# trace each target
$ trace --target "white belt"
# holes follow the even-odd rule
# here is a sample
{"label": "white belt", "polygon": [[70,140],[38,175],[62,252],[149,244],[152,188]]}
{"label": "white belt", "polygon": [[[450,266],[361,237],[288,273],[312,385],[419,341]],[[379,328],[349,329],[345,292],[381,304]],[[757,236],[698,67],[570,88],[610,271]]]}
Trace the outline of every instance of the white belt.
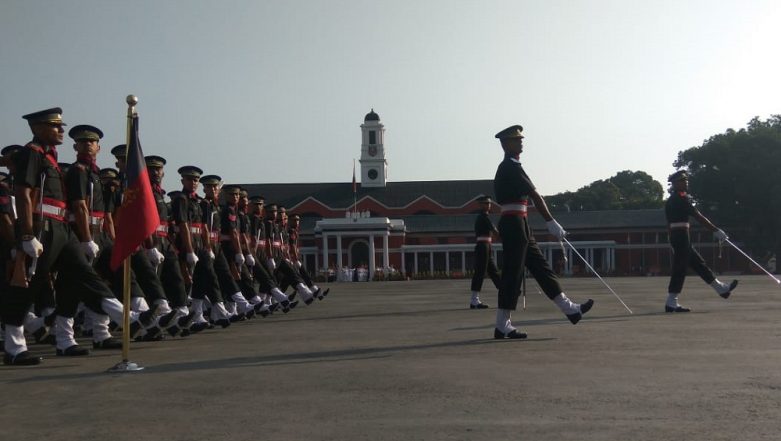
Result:
{"label": "white belt", "polygon": [[156,232],[167,233],[168,231],[168,225],[166,224],[161,224],[157,226],[156,231]]}
{"label": "white belt", "polygon": [[669,228],[689,228],[690,226],[689,222],[674,222],[669,224]]}
{"label": "white belt", "polygon": [[523,204],[506,204],[502,205],[502,210],[501,210],[503,213],[507,211],[514,211],[527,212],[527,205]]}
{"label": "white belt", "polygon": [[481,242],[486,242],[490,243],[492,242],[492,238],[489,236],[478,236],[476,239],[476,241]]}

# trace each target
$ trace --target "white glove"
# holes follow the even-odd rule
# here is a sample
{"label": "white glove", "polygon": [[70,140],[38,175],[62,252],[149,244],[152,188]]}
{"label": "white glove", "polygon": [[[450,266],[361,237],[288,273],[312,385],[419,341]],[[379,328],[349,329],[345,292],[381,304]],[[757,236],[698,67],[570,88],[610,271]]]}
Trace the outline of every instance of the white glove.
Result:
{"label": "white glove", "polygon": [[725,241],[729,239],[729,238],[726,233],[722,230],[721,229],[717,229],[714,233],[714,237],[715,237],[720,241]]}
{"label": "white glove", "polygon": [[267,261],[268,266],[273,270],[274,269],[276,269],[276,266],[275,262],[273,258],[269,258]]}
{"label": "white glove", "polygon": [[557,240],[561,241],[566,235],[566,232],[560,224],[554,219],[553,220],[547,221],[546,224],[548,230],[550,234],[554,236]]}
{"label": "white glove", "polygon": [[191,266],[195,266],[199,260],[199,259],[195,253],[187,253],[186,258],[187,263]]}
{"label": "white glove", "polygon": [[33,237],[32,239],[28,240],[24,240],[22,243],[22,248],[25,253],[34,258],[40,256],[43,252],[43,246],[37,238]]}
{"label": "white glove", "polygon": [[239,266],[243,265],[245,263],[245,259],[242,253],[236,253],[234,259],[236,264]]}
{"label": "white glove", "polygon": [[165,259],[164,255],[156,248],[154,247],[146,250],[146,254],[153,266],[159,266]]}
{"label": "white glove", "polygon": [[94,241],[90,241],[86,242],[81,242],[81,246],[89,260],[93,260],[96,258],[100,248]]}
{"label": "white glove", "polygon": [[299,259],[297,262],[296,260],[296,264],[298,268],[302,268],[302,263]]}
{"label": "white glove", "polygon": [[213,251],[214,250],[209,250],[208,255],[210,260],[215,260],[215,255]]}
{"label": "white glove", "polygon": [[251,254],[247,254],[245,260],[248,267],[253,267],[255,264],[256,263],[254,258]]}

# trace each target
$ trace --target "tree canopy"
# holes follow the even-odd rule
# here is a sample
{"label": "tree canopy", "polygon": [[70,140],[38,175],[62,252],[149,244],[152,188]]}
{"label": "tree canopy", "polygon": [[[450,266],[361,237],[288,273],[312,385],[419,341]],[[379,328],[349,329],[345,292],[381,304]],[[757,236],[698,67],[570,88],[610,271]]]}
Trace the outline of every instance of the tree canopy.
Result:
{"label": "tree canopy", "polygon": [[663,190],[662,185],[645,172],[625,170],[608,179],[596,181],[573,192],[566,192],[546,197],[546,201],[552,211],[580,211],[599,210],[660,208],[663,204]]}
{"label": "tree canopy", "polygon": [[756,117],[749,121],[746,128],[737,131],[730,129],[723,133],[712,136],[700,146],[681,151],[673,165],[687,170],[690,175],[690,192],[699,202],[699,209],[732,236],[745,242],[755,255],[781,252],[781,115],[774,115],[764,121]]}

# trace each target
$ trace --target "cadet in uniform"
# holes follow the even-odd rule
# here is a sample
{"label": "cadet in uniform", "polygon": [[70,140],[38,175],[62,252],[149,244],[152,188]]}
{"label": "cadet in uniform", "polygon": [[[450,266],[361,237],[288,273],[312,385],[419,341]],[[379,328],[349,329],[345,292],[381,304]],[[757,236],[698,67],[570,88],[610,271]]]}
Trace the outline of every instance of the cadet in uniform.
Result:
{"label": "cadet in uniform", "polygon": [[[14,286],[3,299],[2,320],[6,325],[4,364],[27,365],[40,363],[41,359],[28,353],[22,327],[22,322],[31,305],[50,283],[50,271],[58,271],[71,275],[73,282],[68,286],[62,286],[56,295],[57,355],[83,355],[85,350],[76,345],[72,333],[72,325],[79,299],[83,300],[87,307],[100,314],[106,313],[120,323],[122,319],[123,308],[87,261],[81,248],[65,222],[66,199],[64,193],[64,178],[57,163],[57,153],[56,146],[62,144],[64,131],[60,108],[54,108],[25,115],[33,134],[33,140],[14,156],[15,171],[14,176],[17,214],[21,242],[17,252],[22,252],[38,262],[28,288]],[[138,334],[144,330],[138,320],[142,318],[144,327],[148,326],[150,320],[131,313],[131,333]]]}
{"label": "cadet in uniform", "polygon": [[[251,237],[251,249],[255,255],[256,263],[253,267],[253,275],[259,284],[259,290],[263,295],[263,306],[257,311],[264,316],[276,309],[276,305],[280,305],[285,314],[297,306],[298,301],[293,301],[293,294],[289,297],[281,291],[273,274],[273,269],[269,269],[268,263],[270,259],[270,246],[266,232],[266,225],[264,215],[264,199],[261,195],[251,198],[252,214],[250,221],[250,228],[248,233]],[[277,300],[278,304],[272,304],[271,299]]]}
{"label": "cadet in uniform", "polygon": [[317,285],[314,282],[306,268],[303,265],[300,253],[300,245],[299,241],[300,235],[300,216],[297,214],[292,214],[288,220],[287,234],[288,246],[288,254],[292,265],[300,275],[306,285],[319,300],[323,300],[330,292],[330,287],[324,291]]}
{"label": "cadet in uniform", "polygon": [[178,324],[180,319],[185,323],[191,319],[189,310],[187,306],[187,292],[176,252],[169,237],[169,210],[164,198],[165,192],[161,186],[166,160],[159,156],[150,155],[145,157],[145,161],[148,171],[153,194],[156,202],[160,222],[154,234],[145,240],[145,252],[151,264],[155,267],[170,307],[172,311],[159,318],[158,327],[166,329],[170,336],[179,335],[183,330]]}
{"label": "cadet in uniform", "polygon": [[204,225],[204,219],[199,197],[196,193],[203,171],[196,166],[183,166],[178,169],[183,187],[182,191],[171,198],[171,216],[177,241],[176,246],[179,251],[179,259],[186,282],[192,285],[192,300],[191,309],[194,313],[190,329],[194,333],[210,327],[208,321],[203,317],[204,309],[204,299],[208,298],[211,304],[211,319],[217,324],[225,328],[230,325],[229,314],[224,305],[222,295],[213,264],[215,256],[209,244]]}
{"label": "cadet in uniform", "polygon": [[499,164],[494,181],[494,190],[497,201],[501,206],[501,216],[498,227],[502,242],[504,260],[498,299],[498,305],[494,338],[526,338],[526,334],[518,331],[511,323],[511,312],[516,309],[517,301],[521,291],[524,267],[528,268],[548,298],[554,302],[574,325],[594,305],[591,299],[581,305],[572,302],[562,291],[555,274],[547,263],[534,238],[527,221],[527,209],[529,198],[533,201],[536,208],[546,221],[549,232],[560,241],[567,233],[552,217],[543,198],[537,191],[521,165],[519,157],[523,149],[523,128],[519,125],[514,125],[494,135],[500,141],[505,154],[504,160]]}
{"label": "cadet in uniform", "polygon": [[493,233],[499,233],[489,217],[492,202],[490,197],[484,195],[477,199],[481,208],[481,213],[477,216],[474,227],[476,236],[474,255],[475,268],[471,284],[471,296],[470,309],[485,309],[490,306],[481,302],[479,296],[482,286],[484,278],[487,272],[496,288],[500,290],[501,280],[498,269],[493,259],[491,247]]}
{"label": "cadet in uniform", "polygon": [[[237,218],[236,207],[228,205],[220,208],[218,204],[222,181],[221,177],[214,175],[207,175],[200,178],[204,189],[205,198],[201,200],[201,207],[205,217],[209,240],[209,246],[215,257],[213,263],[215,273],[217,277],[221,292],[224,294],[231,322],[254,316],[254,307],[246,300],[238,283],[244,262],[244,256],[239,248],[238,252],[241,256],[241,262],[233,247],[228,250],[224,249],[225,241],[220,238],[226,229],[222,224],[226,221],[236,227]],[[233,195],[226,195],[226,201],[230,201]],[[238,187],[231,187],[231,191],[238,191]],[[229,258],[233,265],[229,264]]]}
{"label": "cadet in uniform", "polygon": [[275,230],[275,239],[278,244],[275,259],[277,268],[278,278],[282,291],[286,290],[288,286],[293,286],[296,292],[301,298],[306,305],[310,305],[320,293],[315,294],[304,282],[304,280],[291,260],[289,253],[289,241],[287,227],[287,216],[285,207],[279,207],[276,229]]}
{"label": "cadet in uniform", "polygon": [[689,308],[682,307],[678,302],[678,297],[681,292],[685,279],[687,268],[690,267],[723,298],[728,298],[739,282],[735,279],[729,284],[719,281],[696,250],[692,247],[689,233],[690,229],[689,218],[694,217],[698,222],[714,232],[714,237],[722,241],[728,239],[727,235],[719,229],[696,208],[691,197],[688,193],[688,175],[685,170],[681,170],[669,176],[668,180],[671,184],[670,195],[665,204],[665,212],[669,230],[669,238],[673,251],[673,258],[670,282],[668,288],[668,296],[665,306],[665,312],[690,312]]}

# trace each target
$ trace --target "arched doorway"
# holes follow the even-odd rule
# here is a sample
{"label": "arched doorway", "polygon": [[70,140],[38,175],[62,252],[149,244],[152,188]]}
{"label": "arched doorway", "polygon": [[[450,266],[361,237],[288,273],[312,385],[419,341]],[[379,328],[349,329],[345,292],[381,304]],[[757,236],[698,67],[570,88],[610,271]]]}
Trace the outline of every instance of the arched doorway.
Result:
{"label": "arched doorway", "polygon": [[361,240],[356,240],[351,243],[349,250],[349,267],[355,268],[364,265],[367,267],[369,266],[369,245],[367,241]]}

